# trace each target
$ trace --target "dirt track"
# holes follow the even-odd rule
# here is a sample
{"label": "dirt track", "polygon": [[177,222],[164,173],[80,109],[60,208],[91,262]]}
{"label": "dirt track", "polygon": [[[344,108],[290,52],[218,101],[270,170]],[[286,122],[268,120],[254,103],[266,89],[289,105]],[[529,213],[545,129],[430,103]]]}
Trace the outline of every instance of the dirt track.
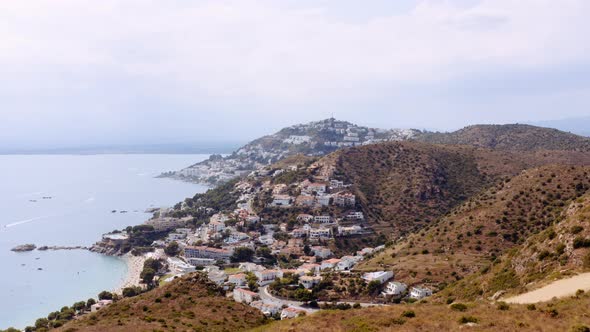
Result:
{"label": "dirt track", "polygon": [[540,288],[527,293],[516,296],[510,298],[504,299],[505,302],[512,303],[526,304],[531,303],[543,302],[551,300],[554,297],[560,298],[561,297],[570,296],[575,294],[577,290],[581,289],[586,291],[590,290],[590,273],[585,273],[566,279],[559,280]]}

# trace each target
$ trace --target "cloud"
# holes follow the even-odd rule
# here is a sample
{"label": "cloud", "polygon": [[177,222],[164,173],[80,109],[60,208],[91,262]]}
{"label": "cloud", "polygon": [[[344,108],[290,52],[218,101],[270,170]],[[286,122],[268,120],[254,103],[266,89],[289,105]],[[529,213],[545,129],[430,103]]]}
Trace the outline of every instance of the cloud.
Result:
{"label": "cloud", "polygon": [[[123,123],[131,121],[121,113],[137,115],[138,111],[129,108],[142,107],[142,113],[160,119],[165,113],[176,119],[190,119],[183,109],[216,109],[237,117],[235,105],[246,104],[251,115],[269,116],[281,109],[300,109],[309,119],[317,115],[317,107],[334,108],[349,102],[361,107],[372,99],[384,100],[381,109],[412,87],[452,86],[458,81],[497,72],[525,73],[550,71],[577,64],[587,66],[590,47],[583,32],[590,31],[586,13],[590,12],[590,2],[583,0],[564,0],[398,1],[403,4],[393,8],[390,1],[377,1],[373,4],[345,1],[278,1],[262,0],[209,1],[151,0],[23,0],[0,2],[0,66],[4,75],[0,78],[1,114],[16,111],[38,118],[77,117],[79,113],[89,113],[100,123],[119,118]],[[161,108],[177,108],[176,114]],[[33,95],[39,100],[22,100]],[[398,90],[387,92],[388,86]]]}

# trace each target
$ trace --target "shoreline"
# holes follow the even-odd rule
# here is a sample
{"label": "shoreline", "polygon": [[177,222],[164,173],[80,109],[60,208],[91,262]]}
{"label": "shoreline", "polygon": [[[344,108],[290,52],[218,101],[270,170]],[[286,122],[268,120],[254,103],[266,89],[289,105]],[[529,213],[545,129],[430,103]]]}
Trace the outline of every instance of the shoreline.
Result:
{"label": "shoreline", "polygon": [[127,273],[123,278],[121,282],[113,291],[115,293],[121,295],[124,288],[129,287],[133,287],[140,286],[140,275],[143,269],[144,262],[148,258],[144,255],[138,256],[134,256],[128,253],[120,257],[127,265]]}

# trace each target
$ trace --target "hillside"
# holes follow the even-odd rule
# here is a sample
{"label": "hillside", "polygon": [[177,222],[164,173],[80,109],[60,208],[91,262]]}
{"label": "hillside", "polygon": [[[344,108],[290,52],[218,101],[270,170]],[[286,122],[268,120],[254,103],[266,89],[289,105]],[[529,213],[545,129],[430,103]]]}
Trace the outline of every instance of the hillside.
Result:
{"label": "hillside", "polygon": [[265,318],[261,312],[249,306],[238,303],[224,297],[224,292],[211,282],[205,276],[198,273],[194,273],[135,297],[123,299],[95,313],[83,316],[80,320],[73,320],[55,331],[157,331],[238,331],[248,329],[265,323]]}
{"label": "hillside", "polygon": [[473,331],[562,331],[581,332],[589,330],[590,318],[587,314],[587,309],[590,304],[590,295],[582,294],[573,298],[532,306],[517,305],[503,306],[495,304],[480,302],[450,305],[425,303],[411,304],[405,304],[365,309],[354,309],[343,311],[324,311],[311,315],[295,319],[277,322],[256,328],[252,331],[287,331],[291,332],[304,331],[334,331],[338,332],[349,331],[458,331],[462,330]]}
{"label": "hillside", "polygon": [[319,172],[324,176],[331,176],[354,184],[354,188],[368,221],[376,231],[399,236],[418,229],[436,221],[462,202],[504,178],[511,177],[528,168],[559,163],[566,165],[590,165],[590,154],[574,151],[541,151],[523,152],[501,151],[463,146],[434,145],[415,142],[390,142],[370,145],[338,151],[320,160],[318,164],[322,168]]}
{"label": "hillside", "polygon": [[454,132],[448,133],[442,133],[422,132],[414,138],[419,141],[437,144],[468,145],[501,150],[518,151],[553,150],[582,151],[590,151],[590,138],[577,135],[553,129],[520,124],[511,124],[507,125],[477,125],[469,126]]}
{"label": "hillside", "polygon": [[[511,248],[515,248],[524,243],[529,237],[544,231],[565,218],[567,205],[579,198],[590,188],[590,168],[569,166],[545,166],[524,171],[514,178],[502,182],[474,197],[452,211],[439,222],[416,233],[362,265],[360,269],[375,269],[384,265],[391,266],[398,272],[399,277],[410,283],[427,282],[438,288],[484,269]],[[513,280],[511,271],[502,271],[496,279],[473,290],[474,294],[463,294],[470,299],[483,295],[491,295],[507,286],[504,281],[508,277]],[[472,285],[469,281],[464,285]]]}
{"label": "hillside", "polygon": [[396,140],[407,140],[419,132],[415,130],[386,130],[359,126],[352,123],[331,118],[325,120],[304,124],[300,124],[285,128],[276,133],[259,138],[247,144],[228,156],[212,155],[209,159],[176,172],[164,175],[181,179],[212,184],[218,184],[294,155],[300,154],[308,156],[323,156],[341,148],[364,145],[378,142]]}
{"label": "hillside", "polygon": [[[561,279],[578,273],[590,271],[590,230],[587,224],[590,220],[590,192],[571,201],[559,216],[559,220],[542,232],[532,235],[523,243],[502,256],[488,269],[476,274],[445,291],[466,298],[474,298],[480,295],[490,295],[498,291],[507,292],[506,296],[524,293],[541,287],[557,279]],[[473,288],[473,284],[481,284],[483,289]],[[571,292],[576,292],[574,288]]]}

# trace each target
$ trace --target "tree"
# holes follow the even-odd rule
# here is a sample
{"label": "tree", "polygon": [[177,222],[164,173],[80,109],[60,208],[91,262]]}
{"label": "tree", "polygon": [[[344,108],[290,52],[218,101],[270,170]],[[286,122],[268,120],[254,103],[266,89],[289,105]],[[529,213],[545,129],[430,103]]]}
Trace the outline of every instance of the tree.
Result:
{"label": "tree", "polygon": [[140,277],[144,283],[149,284],[151,284],[152,283],[156,273],[156,271],[150,267],[144,267],[140,275]]}
{"label": "tree", "polygon": [[272,258],[272,252],[270,248],[266,247],[259,247],[256,252],[257,255],[261,257],[268,258]]}
{"label": "tree", "polygon": [[255,251],[247,247],[239,247],[234,250],[234,252],[230,258],[231,262],[250,262],[253,258]]}
{"label": "tree", "polygon": [[92,298],[91,298],[86,301],[86,308],[89,309],[90,309],[92,305],[96,304],[96,300]]}
{"label": "tree", "polygon": [[72,308],[77,311],[80,311],[86,308],[86,303],[85,301],[81,301],[73,304]]}
{"label": "tree", "polygon": [[141,290],[137,287],[127,287],[122,290],[122,295],[125,297],[133,297],[141,293]]}
{"label": "tree", "polygon": [[113,294],[110,292],[106,291],[102,291],[102,292],[98,294],[99,301],[100,300],[112,300],[113,298]]}
{"label": "tree", "polygon": [[381,285],[380,281],[376,280],[373,280],[368,284],[367,289],[369,294],[374,295],[380,289]]}
{"label": "tree", "polygon": [[305,245],[303,250],[306,256],[312,256],[313,252],[309,245]]}
{"label": "tree", "polygon": [[175,256],[179,254],[180,250],[180,248],[177,242],[176,241],[172,241],[164,248],[164,252],[169,256]]}
{"label": "tree", "polygon": [[35,321],[35,328],[40,329],[40,328],[44,328],[48,327],[49,322],[48,319],[44,318],[40,318]]}
{"label": "tree", "polygon": [[248,287],[250,291],[257,292],[258,290],[258,282],[257,284],[258,279],[252,272],[248,272],[247,274],[246,272],[246,279]]}

